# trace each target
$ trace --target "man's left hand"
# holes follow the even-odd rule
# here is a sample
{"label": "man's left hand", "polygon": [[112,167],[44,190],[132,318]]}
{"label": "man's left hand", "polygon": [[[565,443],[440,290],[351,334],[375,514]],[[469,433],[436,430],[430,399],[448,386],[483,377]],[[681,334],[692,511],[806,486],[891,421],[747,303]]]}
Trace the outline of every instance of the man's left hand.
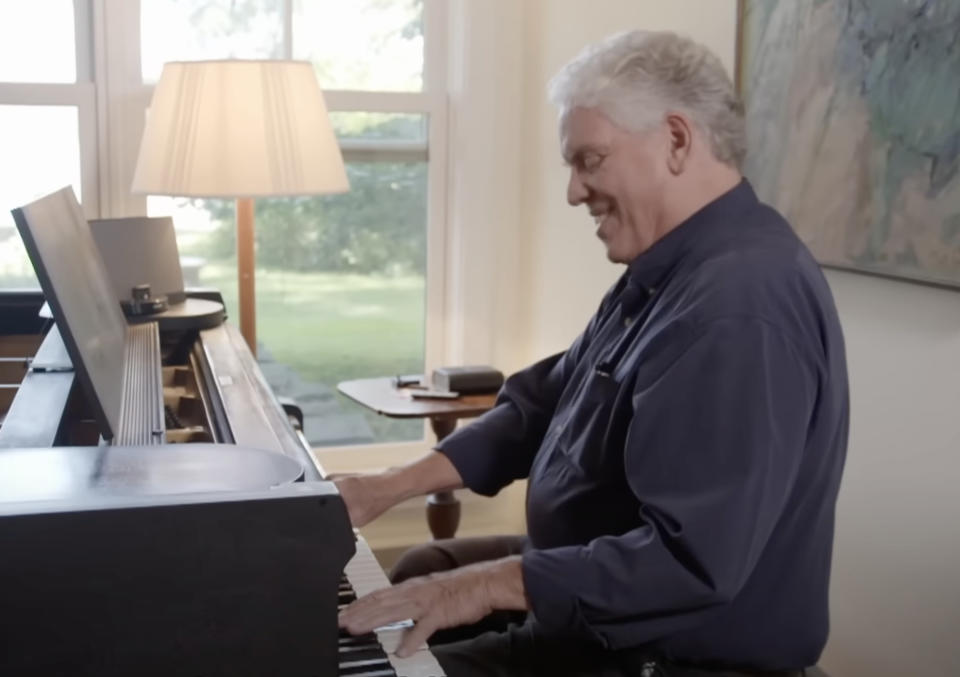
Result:
{"label": "man's left hand", "polygon": [[399,657],[406,657],[413,653],[437,630],[477,622],[496,609],[525,610],[529,608],[524,592],[522,573],[521,555],[477,564],[450,571],[408,580],[395,586],[376,591],[356,601],[343,610],[339,616],[339,625],[353,634],[362,634],[391,623],[409,619],[414,620],[414,626],[408,630],[396,652]]}

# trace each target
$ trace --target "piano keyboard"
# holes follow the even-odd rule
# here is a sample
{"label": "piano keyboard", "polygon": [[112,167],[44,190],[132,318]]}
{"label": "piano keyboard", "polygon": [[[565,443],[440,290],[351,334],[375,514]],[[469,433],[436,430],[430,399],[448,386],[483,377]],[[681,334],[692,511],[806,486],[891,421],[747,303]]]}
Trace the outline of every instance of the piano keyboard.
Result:
{"label": "piano keyboard", "polygon": [[[403,658],[396,656],[395,652],[400,643],[404,630],[400,628],[386,628],[367,635],[351,636],[342,630],[339,639],[339,675],[355,677],[446,677],[444,672],[425,644],[409,657]],[[357,533],[356,553],[343,570],[346,581],[341,581],[339,605],[343,606],[378,589],[389,587],[389,582],[365,540]]]}

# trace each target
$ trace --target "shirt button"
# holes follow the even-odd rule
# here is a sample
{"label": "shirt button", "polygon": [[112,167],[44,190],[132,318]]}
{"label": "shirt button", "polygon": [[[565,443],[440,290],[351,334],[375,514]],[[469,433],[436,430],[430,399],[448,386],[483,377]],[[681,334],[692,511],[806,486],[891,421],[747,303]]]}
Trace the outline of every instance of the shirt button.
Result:
{"label": "shirt button", "polygon": [[629,317],[625,317],[623,321],[624,327],[628,328],[632,325],[634,321],[633,317],[627,316]]}

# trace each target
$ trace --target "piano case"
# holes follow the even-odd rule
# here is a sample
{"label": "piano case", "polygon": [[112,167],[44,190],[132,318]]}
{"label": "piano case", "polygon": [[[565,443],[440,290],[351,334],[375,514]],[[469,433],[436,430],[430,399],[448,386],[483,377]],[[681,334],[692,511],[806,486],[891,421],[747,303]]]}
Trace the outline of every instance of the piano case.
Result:
{"label": "piano case", "polygon": [[261,491],[140,496],[85,495],[61,501],[0,502],[0,675],[192,676],[337,675],[337,590],[342,570],[356,549],[344,505],[331,483],[294,483]]}

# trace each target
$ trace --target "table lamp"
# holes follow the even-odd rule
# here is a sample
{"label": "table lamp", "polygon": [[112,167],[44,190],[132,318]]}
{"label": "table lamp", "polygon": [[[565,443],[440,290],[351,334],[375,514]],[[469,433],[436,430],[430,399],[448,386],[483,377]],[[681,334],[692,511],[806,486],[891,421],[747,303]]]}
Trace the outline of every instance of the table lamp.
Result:
{"label": "table lamp", "polygon": [[154,92],[143,133],[131,190],[139,194],[236,199],[238,294],[241,333],[256,356],[254,220],[253,198],[341,193],[350,190],[342,157],[312,65],[308,62],[273,60],[220,60],[165,63]]}

